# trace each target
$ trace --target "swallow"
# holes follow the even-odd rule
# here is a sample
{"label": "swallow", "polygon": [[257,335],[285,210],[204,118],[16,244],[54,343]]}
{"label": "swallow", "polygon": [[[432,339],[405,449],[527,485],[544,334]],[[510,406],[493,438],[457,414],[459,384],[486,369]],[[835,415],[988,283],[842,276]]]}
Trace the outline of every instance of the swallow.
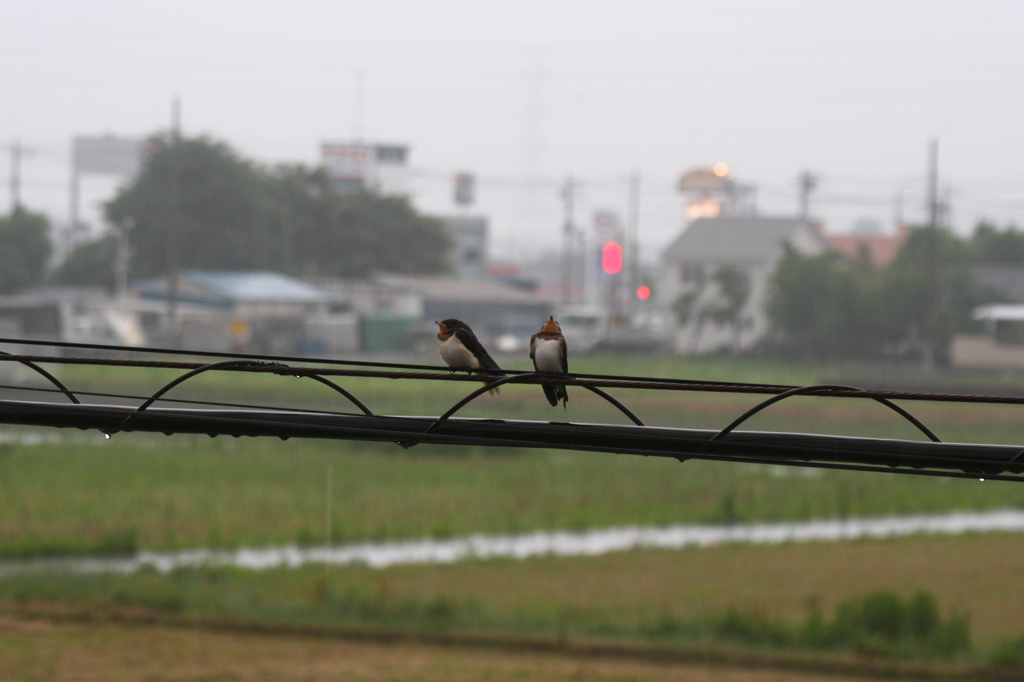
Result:
{"label": "swallow", "polygon": [[[537,372],[563,374],[568,374],[567,353],[567,345],[558,323],[551,316],[544,324],[540,331],[531,337],[530,348],[530,356]],[[543,384],[542,388],[550,404],[557,407],[560,399],[566,410],[568,400],[567,389],[566,385],[551,385]]]}
{"label": "swallow", "polygon": [[437,338],[440,355],[452,371],[464,370],[471,374],[475,371],[484,373],[488,376],[484,380],[490,382],[505,376],[498,365],[487,352],[468,325],[459,320],[450,318],[436,323],[440,329]]}

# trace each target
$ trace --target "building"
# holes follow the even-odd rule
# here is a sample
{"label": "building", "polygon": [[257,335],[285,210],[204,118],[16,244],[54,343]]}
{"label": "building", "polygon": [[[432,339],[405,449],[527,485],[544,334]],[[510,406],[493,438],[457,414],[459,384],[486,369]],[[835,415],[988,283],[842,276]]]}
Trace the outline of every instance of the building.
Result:
{"label": "building", "polygon": [[902,225],[895,235],[891,236],[876,234],[862,234],[826,235],[829,245],[832,249],[843,253],[852,258],[868,258],[873,265],[880,267],[885,266],[891,263],[910,235],[912,228]]}
{"label": "building", "polygon": [[813,255],[827,251],[829,245],[817,227],[809,221],[791,218],[749,217],[700,218],[692,222],[662,254],[663,265],[659,289],[659,300],[662,306],[672,311],[672,347],[678,353],[700,353],[726,349],[741,351],[755,346],[769,332],[769,323],[765,309],[771,275],[787,243],[802,254]]}
{"label": "building", "polygon": [[362,350],[374,353],[419,351],[433,353],[437,328],[433,321],[456,318],[467,322],[486,346],[493,351],[520,351],[526,347],[530,337],[555,310],[551,300],[511,285],[490,279],[414,276],[378,273],[368,280],[317,280],[315,285],[333,299],[350,301],[353,311],[360,316]]}
{"label": "building", "polygon": [[335,189],[344,192],[364,190],[383,195],[407,195],[409,190],[408,147],[404,145],[355,142],[334,142],[326,141],[321,144],[321,161]]}
{"label": "building", "polygon": [[136,346],[145,345],[147,339],[141,325],[141,317],[147,306],[140,301],[120,301],[111,297],[105,289],[98,287],[40,287],[26,290],[14,295],[0,296],[0,336],[8,338],[20,338],[33,340],[109,344]]}
{"label": "building", "polygon": [[950,351],[950,361],[952,366],[959,369],[965,368],[978,369],[1024,369],[1024,305],[1018,304],[995,304],[978,307],[973,312],[973,318],[982,324],[982,332],[978,334],[957,334],[952,341]]}
{"label": "building", "polygon": [[487,275],[488,257],[488,222],[485,216],[446,216],[440,218],[447,232],[452,238],[454,245],[452,252],[452,264],[457,275],[464,278],[482,278]]}
{"label": "building", "polygon": [[[139,281],[133,287],[134,296],[144,301],[161,303],[162,316],[149,320],[146,331],[150,337],[167,339],[169,334],[176,334],[180,347],[201,350],[231,350],[283,355],[306,354],[334,354],[358,350],[359,327],[357,315],[334,305],[327,294],[307,284],[275,272],[184,271],[179,277],[177,291],[177,320],[171,323],[167,316],[170,283],[168,278]],[[177,333],[170,329],[175,323],[178,328]]]}
{"label": "building", "polygon": [[722,162],[712,167],[702,167],[694,168],[682,174],[677,182],[677,188],[684,196],[686,201],[685,214],[687,221],[693,221],[699,218],[733,217],[756,215],[756,188],[752,185],[738,182],[727,165]]}

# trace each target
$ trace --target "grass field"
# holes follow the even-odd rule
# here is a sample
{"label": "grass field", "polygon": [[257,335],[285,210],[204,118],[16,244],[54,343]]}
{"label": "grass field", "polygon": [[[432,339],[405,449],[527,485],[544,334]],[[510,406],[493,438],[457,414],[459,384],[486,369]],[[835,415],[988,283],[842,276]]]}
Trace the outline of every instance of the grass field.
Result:
{"label": "grass field", "polygon": [[[8,431],[0,447],[0,556],[108,552],[202,546],[225,547],[287,543],[316,544],[325,541],[328,469],[333,482],[330,506],[332,541],[462,535],[473,532],[519,532],[540,529],[582,529],[623,525],[823,518],[997,508],[1024,504],[1024,488],[1015,484],[806,470],[555,451],[491,450],[421,445],[409,451],[388,444],[121,434],[108,442],[97,432],[37,431],[55,442],[20,439],[26,432]],[[868,400],[795,398],[771,407],[747,423],[753,428],[919,438],[915,429],[891,412]],[[673,358],[588,358],[578,362],[578,370],[794,383],[818,382],[831,368],[731,361],[692,362]],[[212,372],[174,390],[177,397],[300,404],[327,409],[350,409],[334,392],[307,379]],[[619,391],[620,397],[649,423],[710,428],[723,426],[762,397],[656,391]],[[1018,407],[905,403],[947,441],[1024,443]],[[498,396],[485,396],[466,407],[466,415],[622,422],[623,417],[592,394],[574,389],[569,411],[549,408],[536,386],[509,386]],[[462,383],[357,379],[342,381],[377,410],[382,412],[436,414],[473,386]],[[178,372],[161,372],[159,378],[138,370],[63,366],[63,379],[73,387],[147,394]]]}
{"label": "grass field", "polygon": [[108,442],[98,435],[78,444],[0,445],[0,557],[197,547],[229,547],[291,543],[320,544],[326,540],[327,470],[332,472],[331,537],[334,542],[370,539],[459,536],[475,532],[504,533],[546,529],[578,529],[630,525],[824,518],[1003,508],[1024,505],[1024,487],[1016,484],[731,464],[554,451],[493,453],[475,448],[450,452],[435,446],[406,451],[394,446],[324,442],[129,435]]}
{"label": "grass field", "polygon": [[9,576],[0,582],[0,599],[9,603],[64,600],[86,606],[137,606],[174,614],[189,614],[258,622],[354,626],[360,624],[399,629],[484,630],[689,641],[707,635],[700,627],[728,612],[796,627],[814,606],[829,615],[845,600],[888,589],[907,598],[922,589],[933,595],[944,614],[969,614],[974,639],[983,647],[1024,633],[1024,601],[1013,598],[1024,572],[1024,554],[1018,534],[987,534],[955,537],[920,537],[898,540],[773,546],[733,546],[679,551],[647,550],[586,557],[469,561],[448,565],[408,565],[376,570],[360,566],[252,571],[240,569],[180,569],[165,575],[147,570],[134,575],[57,575]]}
{"label": "grass field", "polygon": [[[332,542],[622,526],[850,517],[1024,507],[1024,486],[1006,483],[728,464],[555,451],[461,449],[422,445],[410,450],[377,444],[121,434],[109,441],[94,432],[5,430],[0,435],[0,557],[129,552],[134,550],[323,543],[329,510]],[[907,598],[920,589],[933,594],[944,614],[969,612],[980,657],[996,642],[1024,633],[1024,603],[1012,597],[1024,571],[1019,535],[988,535],[891,541],[626,553],[589,558],[470,562],[447,566],[413,566],[374,571],[361,567],[267,571],[198,570],[119,576],[25,576],[0,579],[0,609],[38,602],[104,609],[133,608],[238,621],[435,631],[467,630],[561,637],[604,637],[666,643],[700,640],[723,614],[737,612],[748,622],[797,628],[813,606],[831,614],[844,600],[886,589]],[[879,405],[864,401],[797,398],[772,407],[745,427],[917,439],[915,429]],[[802,384],[820,382],[839,369],[732,361],[690,362],[667,358],[587,358],[573,366],[578,371]],[[324,386],[291,377],[216,374],[179,387],[172,395],[209,400],[246,401],[347,411],[352,408]],[[716,394],[620,391],[615,394],[651,425],[721,428],[760,397]],[[948,441],[1024,443],[1019,408],[903,403]],[[467,406],[464,415],[622,423],[622,415],[590,394],[572,388],[569,411],[550,409],[537,387],[512,386]],[[438,414],[473,387],[469,384],[349,379],[340,381],[381,413]],[[154,374],[90,367],[64,367],[61,376],[72,388],[149,394],[178,372]],[[77,650],[63,629],[52,642]],[[607,679],[649,679],[636,671]],[[327,499],[328,470],[334,485]]]}

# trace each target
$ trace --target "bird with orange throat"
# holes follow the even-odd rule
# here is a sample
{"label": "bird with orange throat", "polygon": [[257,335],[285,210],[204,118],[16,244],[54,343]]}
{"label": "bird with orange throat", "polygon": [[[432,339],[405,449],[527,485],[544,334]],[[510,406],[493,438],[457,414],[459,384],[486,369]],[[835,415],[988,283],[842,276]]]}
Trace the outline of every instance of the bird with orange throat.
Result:
{"label": "bird with orange throat", "polygon": [[[567,353],[567,345],[558,323],[551,315],[539,332],[531,336],[530,349],[530,356],[538,373],[568,374]],[[568,400],[567,389],[566,385],[551,385],[543,384],[542,388],[550,404],[557,407],[560,400],[566,410]]]}
{"label": "bird with orange throat", "polygon": [[440,329],[437,338],[440,355],[452,372],[464,370],[471,374],[475,372],[486,374],[484,381],[488,382],[497,380],[505,376],[496,362],[492,359],[469,326],[458,319],[450,318],[436,323]]}

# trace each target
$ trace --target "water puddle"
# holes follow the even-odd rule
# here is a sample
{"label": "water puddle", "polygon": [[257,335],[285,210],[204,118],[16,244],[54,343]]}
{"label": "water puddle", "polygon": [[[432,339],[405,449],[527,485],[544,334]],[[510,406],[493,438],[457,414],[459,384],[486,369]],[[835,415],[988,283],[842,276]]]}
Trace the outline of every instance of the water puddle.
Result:
{"label": "water puddle", "polygon": [[472,559],[593,556],[636,549],[674,549],[711,547],[728,543],[767,545],[809,542],[831,542],[902,537],[917,534],[954,535],[972,532],[1024,532],[1024,510],[1003,510],[994,512],[821,521],[722,525],[681,525],[658,527],[627,527],[579,532],[539,532],[517,535],[479,535],[443,540],[417,540],[310,547],[289,546],[232,550],[199,549],[173,552],[141,552],[129,558],[60,558],[0,563],[0,576],[46,571],[81,573],[132,573],[147,567],[164,573],[181,567],[230,566],[256,570],[317,564],[343,565],[362,564],[376,569],[405,564],[448,564]]}

